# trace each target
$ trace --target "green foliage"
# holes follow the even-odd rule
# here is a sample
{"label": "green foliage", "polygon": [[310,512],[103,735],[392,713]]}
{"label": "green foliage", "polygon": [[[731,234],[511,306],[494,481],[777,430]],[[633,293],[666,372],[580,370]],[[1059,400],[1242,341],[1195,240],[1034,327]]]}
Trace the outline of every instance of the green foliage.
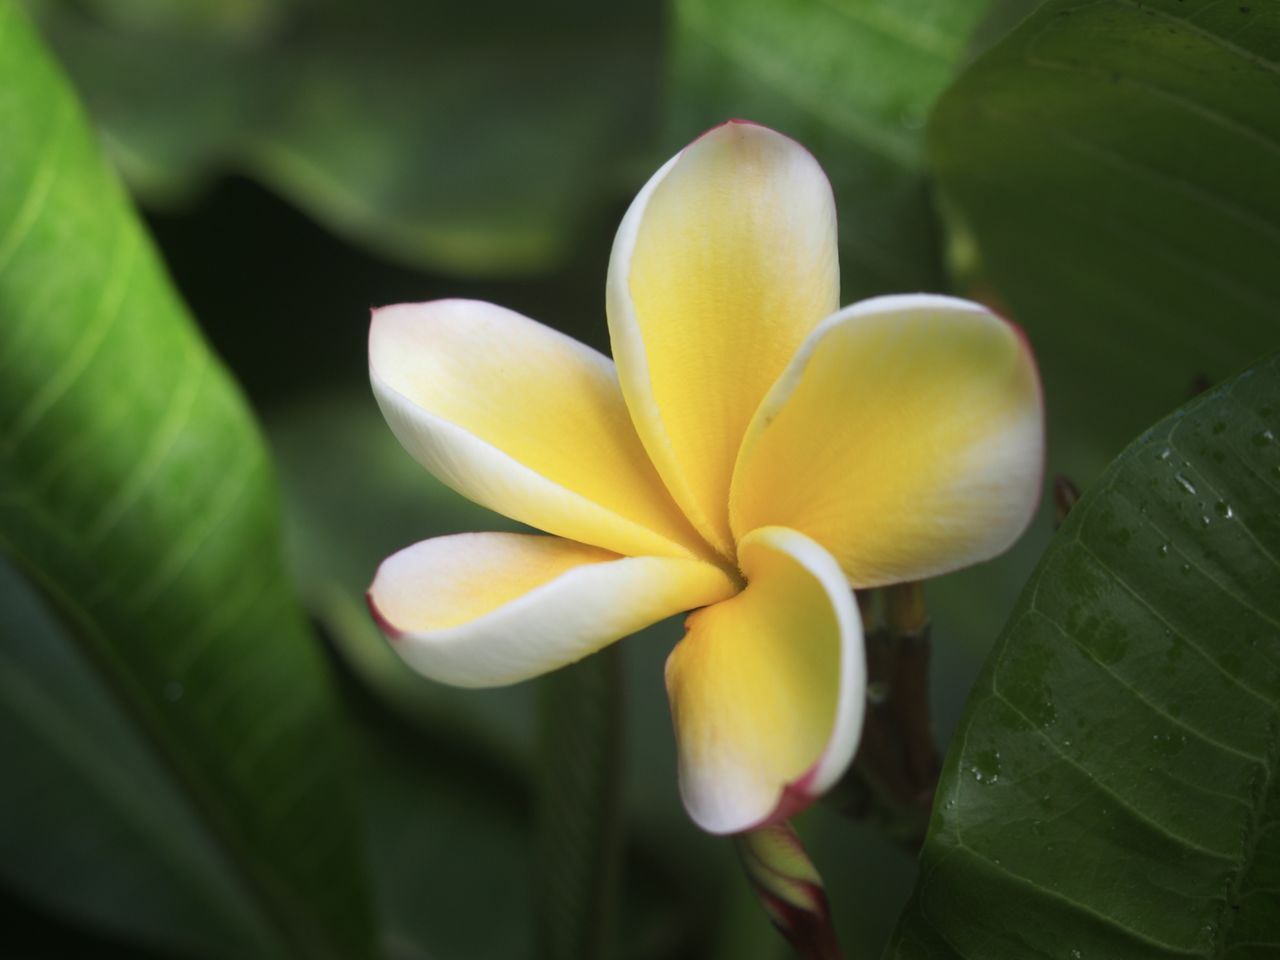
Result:
{"label": "green foliage", "polygon": [[1173,955],[1260,958],[1277,953],[1275,885],[1280,866],[1280,594],[1280,356],[1250,370],[1159,423],[1120,455],[1076,508],[1038,566],[971,697],[942,779],[915,895],[889,953],[898,958],[1166,957]]}
{"label": "green foliage", "polygon": [[[142,199],[174,207],[226,172],[247,174],[376,256],[453,275],[402,272],[325,238],[245,184],[219,218],[192,216],[166,251],[178,276],[254,291],[195,304],[216,343],[241,347],[236,368],[266,412],[285,501],[283,563],[272,468],[241,396],[191,323],[114,180],[104,171],[69,90],[8,0],[0,6],[0,546],[38,594],[0,566],[0,886],[59,919],[167,957],[380,956],[394,959],[592,956],[616,931],[623,959],[783,956],[724,841],[698,833],[680,808],[661,665],[682,627],[672,620],[557,677],[506,690],[458,692],[408,671],[368,619],[361,596],[382,557],[429,535],[512,526],[436,484],[398,447],[366,392],[364,306],[462,292],[603,336],[595,299],[566,291],[602,277],[616,215],[661,158],[729,115],[781,128],[815,151],[837,190],[845,301],[885,291],[954,288],[1004,304],[1027,329],[1044,371],[1053,466],[1087,485],[1128,439],[1202,386],[1280,347],[1280,7],[1198,0],[672,0],[667,47],[654,4],[424,4],[411,0],[24,0],[79,87],[110,154]],[[1000,561],[931,582],[938,729],[944,744],[1029,569],[1036,571],[968,705],[948,759],[917,886],[888,954],[896,958],[1264,957],[1276,953],[1280,741],[1276,557],[1280,556],[1280,361],[1271,361],[1162,422],[1105,471],[1051,547],[1047,516]],[[873,831],[819,808],[798,824],[827,887],[848,960],[877,956],[914,881],[913,864]],[[336,655],[340,704],[288,580]],[[575,270],[502,286],[473,279],[546,271],[564,261]],[[239,208],[266,214],[224,234]],[[289,254],[308,264],[301,274],[274,269]]]}
{"label": "green foliage", "polygon": [[924,127],[932,104],[949,83],[962,58],[969,33],[986,8],[986,0],[833,0],[806,4],[751,0],[674,0],[676,29],[673,53],[672,150],[725,117],[746,117],[787,132],[813,151],[831,179],[838,203],[843,303],[878,293],[944,288],[945,280],[939,251],[941,239],[926,186]]}
{"label": "green foliage", "polygon": [[1273,3],[1220,3],[1215,0],[1051,0],[986,53],[939,102],[930,127],[930,153],[942,188],[990,280],[1035,344],[1045,380],[1057,464],[1082,479],[1091,476],[1133,435],[1188,397],[1197,381],[1217,382],[1280,345],[1276,303],[1280,302],[1280,212],[1280,7]]}
{"label": "green foliage", "polygon": [[[641,147],[650,128],[658,24],[652,4],[599,4],[573,0],[530,8],[515,4],[423,4],[413,0],[379,0],[369,3],[298,0],[275,14],[232,16],[237,4],[177,4],[163,0],[99,0],[108,17],[59,2],[29,0],[80,88],[129,181],[146,196],[174,199],[223,169],[248,173],[275,188],[335,230],[402,262],[467,274],[532,272],[563,261],[585,218],[616,190],[619,165]],[[207,29],[216,10],[238,29]]]}
{"label": "green foliage", "polygon": [[271,935],[192,806],[104,681],[7,564],[0,565],[0,752],[6,764],[6,789],[0,792],[0,878],[40,902],[122,936],[194,956],[259,955],[270,949]]}
{"label": "green foliage", "polygon": [[529,893],[531,852],[531,792],[523,768],[511,768],[465,742],[449,745],[445,736],[459,724],[441,725],[434,738],[422,737],[418,728],[397,723],[369,693],[352,689],[354,731],[358,745],[357,770],[381,951],[378,955],[393,960],[427,960],[455,958],[498,958],[520,960],[532,957],[533,907]]}
{"label": "green foliage", "polygon": [[[369,933],[354,823],[343,782],[342,743],[322,658],[289,591],[277,545],[276,508],[269,461],[240,395],[195,330],[113,176],[105,169],[72,92],[14,3],[0,3],[0,138],[7,146],[0,179],[0,543],[73,629],[80,646],[66,654],[69,690],[101,685],[65,708],[72,729],[96,726],[111,704],[142,737],[130,766],[94,773],[95,757],[73,757],[73,776],[125,819],[151,814],[119,789],[144,790],[148,778],[166,782],[156,796],[156,829],[174,838],[195,824],[201,835],[167,850],[185,887],[210,889],[223,901],[228,875],[280,949],[309,957],[365,955]],[[37,744],[58,737],[62,718],[29,702],[23,720],[41,736],[9,758],[10,772],[47,763]],[[46,652],[5,644],[9,655],[33,665]],[[5,875],[20,885],[26,873],[21,862],[5,860]],[[92,853],[66,843],[66,870]],[[111,824],[112,844],[124,846],[124,823]],[[125,862],[120,875],[139,875],[147,866]],[[11,833],[8,841],[32,856],[31,846]],[[109,905],[86,903],[86,912],[113,912]],[[63,749],[92,750],[87,741]]]}

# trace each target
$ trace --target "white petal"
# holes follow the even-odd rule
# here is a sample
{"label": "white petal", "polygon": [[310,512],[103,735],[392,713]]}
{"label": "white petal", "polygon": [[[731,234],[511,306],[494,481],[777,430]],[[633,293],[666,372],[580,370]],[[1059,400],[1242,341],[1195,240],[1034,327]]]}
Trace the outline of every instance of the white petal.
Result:
{"label": "white petal", "polygon": [[424,675],[454,685],[472,687],[494,686],[518,682],[575,661],[606,645],[669,616],[732,596],[737,587],[722,569],[702,561],[669,557],[624,557],[560,538],[510,533],[477,533],[434,538],[404,549],[383,562],[368,593],[370,608],[404,660]]}
{"label": "white petal", "polygon": [[369,337],[370,375],[375,395],[392,429],[408,451],[443,482],[481,504],[541,530],[625,554],[705,556],[711,553],[672,501],[638,441],[610,359],[560,333],[504,308],[477,301],[446,300],[381,308],[375,312]]}

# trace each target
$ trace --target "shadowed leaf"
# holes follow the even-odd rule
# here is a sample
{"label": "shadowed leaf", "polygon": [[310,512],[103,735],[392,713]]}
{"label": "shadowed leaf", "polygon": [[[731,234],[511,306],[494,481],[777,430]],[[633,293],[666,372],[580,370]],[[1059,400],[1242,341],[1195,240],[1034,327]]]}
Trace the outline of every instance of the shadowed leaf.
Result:
{"label": "shadowed leaf", "polygon": [[1035,346],[1044,377],[1056,469],[1086,483],[1137,432],[1207,383],[1218,382],[1280,344],[1277,309],[1280,299],[1280,192],[1280,4],[1210,0],[1055,0],[1045,4],[981,57],[939,101],[930,126],[930,151],[939,182],[973,254]]}

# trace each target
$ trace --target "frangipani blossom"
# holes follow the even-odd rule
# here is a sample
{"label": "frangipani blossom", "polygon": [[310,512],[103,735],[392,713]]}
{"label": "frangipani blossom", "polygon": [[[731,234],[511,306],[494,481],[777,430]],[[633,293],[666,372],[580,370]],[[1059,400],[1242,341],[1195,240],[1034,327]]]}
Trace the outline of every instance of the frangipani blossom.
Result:
{"label": "frangipani blossom", "polygon": [[934,576],[990,558],[1010,545],[1030,521],[1038,499],[1043,455],[1042,404],[1035,362],[1019,331],[977,304],[932,294],[880,297],[839,310],[835,209],[830,186],[816,160],[795,142],[762,126],[734,121],[709,131],[662,167],[639,193],[618,230],[607,277],[607,309],[613,360],[533,320],[492,304],[457,299],[375,310],[368,344],[373,391],[396,437],[431,473],[466,497],[548,534],[475,533],[426,540],[384,561],[368,593],[371,609],[405,661],[430,678],[465,686],[505,685],[553,670],[672,614],[693,610],[665,669],[679,752],[680,793],[693,820],[709,832],[735,833],[778,821],[805,806],[845,772],[859,741],[865,698],[864,636],[851,590]]}

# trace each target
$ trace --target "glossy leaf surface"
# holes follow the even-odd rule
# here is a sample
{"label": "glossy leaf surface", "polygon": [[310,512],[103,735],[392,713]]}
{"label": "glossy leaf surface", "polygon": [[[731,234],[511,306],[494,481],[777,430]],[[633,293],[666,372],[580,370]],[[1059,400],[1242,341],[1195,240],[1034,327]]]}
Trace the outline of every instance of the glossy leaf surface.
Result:
{"label": "glossy leaf surface", "polygon": [[1280,414],[1280,358],[1273,358],[1188,405],[1144,434],[1113,463],[1073,511],[1031,578],[972,695],[945,764],[915,894],[888,954],[895,958],[1055,958],[1272,957],[1280,948],[1274,897],[1280,870]]}

